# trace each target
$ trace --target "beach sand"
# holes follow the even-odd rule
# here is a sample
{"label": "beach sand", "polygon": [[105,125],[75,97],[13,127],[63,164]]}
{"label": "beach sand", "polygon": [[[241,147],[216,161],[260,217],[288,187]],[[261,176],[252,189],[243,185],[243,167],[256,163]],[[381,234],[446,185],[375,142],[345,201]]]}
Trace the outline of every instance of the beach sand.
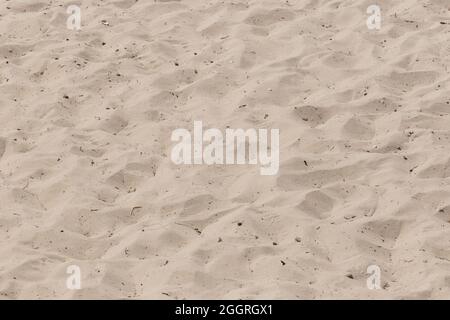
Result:
{"label": "beach sand", "polygon": [[[450,3],[446,0],[343,0],[155,1],[133,0],[80,0],[76,1],[10,0],[0,4],[0,299],[9,299],[366,299],[450,299]],[[277,175],[261,176],[256,165],[175,165],[171,160],[171,133],[178,128],[192,129],[194,121],[202,121],[207,128],[280,128],[280,167]],[[81,31],[67,29],[68,5],[81,7]],[[381,30],[369,30],[367,8],[374,3],[381,7]],[[68,266],[78,266],[81,273],[81,290],[67,288]],[[369,266],[380,267],[380,289],[367,287]]]}

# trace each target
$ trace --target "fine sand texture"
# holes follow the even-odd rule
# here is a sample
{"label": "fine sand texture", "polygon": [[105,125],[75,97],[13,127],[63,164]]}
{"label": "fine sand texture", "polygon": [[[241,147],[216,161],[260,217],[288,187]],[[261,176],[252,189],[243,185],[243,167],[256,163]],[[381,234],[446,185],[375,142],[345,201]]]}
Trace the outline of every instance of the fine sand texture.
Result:
{"label": "fine sand texture", "polygon": [[[442,0],[220,0],[3,0],[0,6],[0,299],[357,299],[449,299],[450,290],[450,1]],[[175,165],[171,159],[171,133],[178,128],[192,129],[195,120],[210,128],[280,128],[280,167],[277,175],[261,176],[256,165]],[[74,4],[81,8],[81,31],[67,29],[67,6]],[[373,4],[381,6],[381,30],[367,28],[367,8]],[[81,290],[67,288],[68,266],[78,266],[81,273]],[[380,289],[368,288],[368,266],[380,267]]]}

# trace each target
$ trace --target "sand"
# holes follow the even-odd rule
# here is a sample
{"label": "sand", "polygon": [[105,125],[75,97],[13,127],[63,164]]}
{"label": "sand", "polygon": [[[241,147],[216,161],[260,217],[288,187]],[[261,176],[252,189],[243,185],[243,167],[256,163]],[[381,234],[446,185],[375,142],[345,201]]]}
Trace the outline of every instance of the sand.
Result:
{"label": "sand", "polygon": [[[262,0],[208,1],[80,0],[76,1],[10,0],[1,3],[0,8],[0,299],[342,299],[441,299],[450,298],[450,40],[450,5],[448,0],[342,0]],[[192,128],[194,121],[202,121],[206,128],[280,128],[280,167],[277,175],[261,176],[257,165],[176,165],[170,160],[172,131],[178,128]],[[382,11],[381,30],[370,30],[366,25],[368,5],[378,4]],[[67,29],[68,5],[79,4],[82,14],[81,31]],[[80,267],[81,290],[67,288],[68,266]],[[374,265],[380,268],[380,289],[367,287],[367,267]]]}

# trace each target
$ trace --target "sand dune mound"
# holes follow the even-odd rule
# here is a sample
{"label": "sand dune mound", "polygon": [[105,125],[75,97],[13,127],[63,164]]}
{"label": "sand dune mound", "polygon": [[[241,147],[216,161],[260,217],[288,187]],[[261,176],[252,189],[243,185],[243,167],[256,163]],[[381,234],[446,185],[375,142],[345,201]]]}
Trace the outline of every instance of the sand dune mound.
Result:
{"label": "sand dune mound", "polygon": [[[353,0],[261,1],[78,0],[82,15],[81,31],[66,28],[68,1],[14,0],[0,4],[0,298],[146,298],[155,299],[210,298],[299,298],[303,299],[344,298],[450,298],[450,265],[450,127],[450,7],[448,1],[407,0],[378,1],[383,13],[381,30],[369,30],[366,25],[368,1]],[[195,120],[211,128],[280,128],[280,169],[276,176],[261,176],[257,167],[250,165],[176,165],[170,160],[172,131],[178,128],[191,128]],[[67,267],[75,265],[81,269],[82,286],[79,291],[66,288]],[[381,269],[381,289],[372,291],[366,286],[367,268],[373,264]]]}

